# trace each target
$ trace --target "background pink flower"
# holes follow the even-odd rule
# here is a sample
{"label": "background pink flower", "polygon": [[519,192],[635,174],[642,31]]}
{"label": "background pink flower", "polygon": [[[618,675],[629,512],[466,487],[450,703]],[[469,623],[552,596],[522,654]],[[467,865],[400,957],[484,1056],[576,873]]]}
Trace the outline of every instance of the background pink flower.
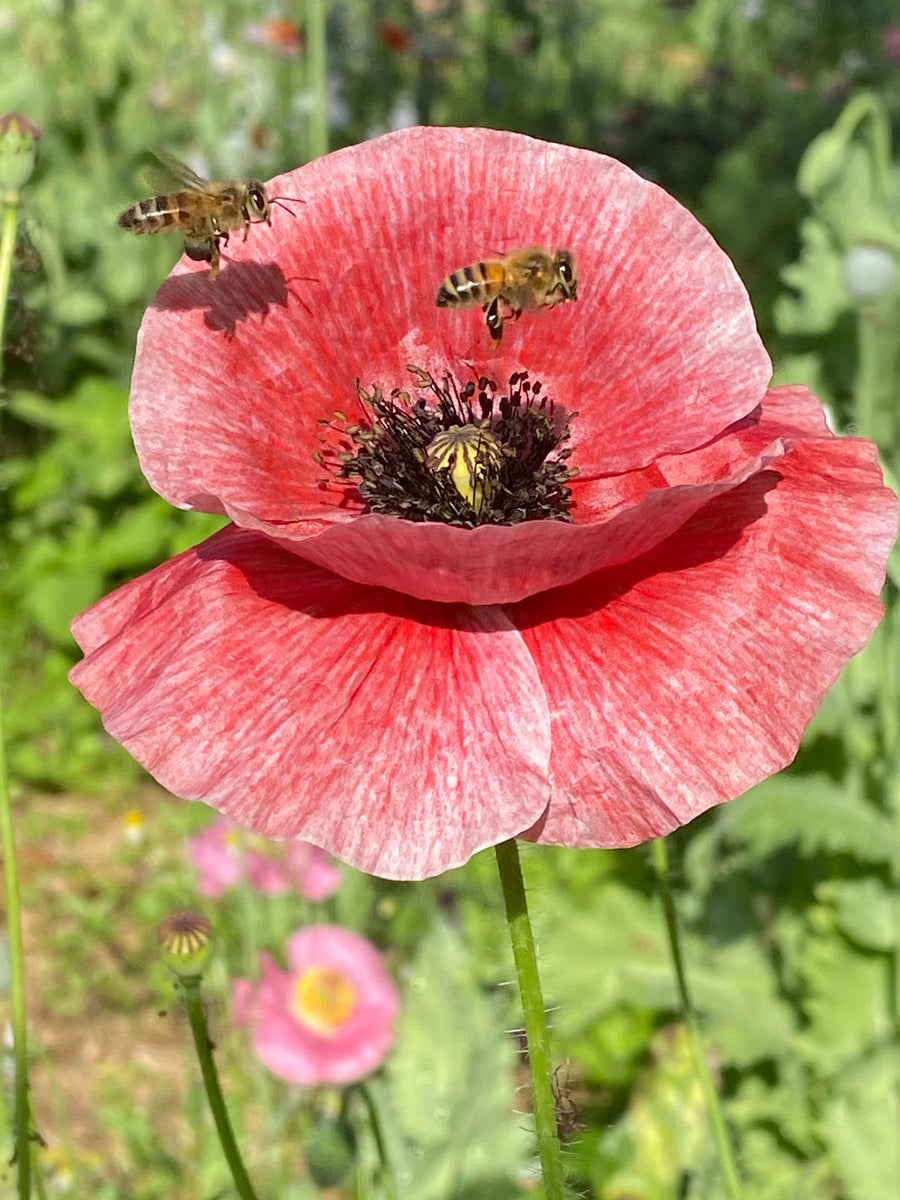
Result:
{"label": "background pink flower", "polygon": [[[560,844],[624,846],[667,832],[788,763],[825,690],[878,622],[886,556],[896,533],[896,497],[883,486],[874,446],[829,432],[819,402],[804,387],[766,389],[770,368],[743,285],[708,233],[672,197],[605,156],[492,130],[412,129],[333,154],[272,182],[274,191],[306,199],[300,210],[229,244],[231,259],[213,286],[200,263],[177,267],[143,322],[130,402],[135,442],[150,483],[174,504],[228,514],[235,524],[98,603],[72,626],[86,654],[71,678],[101,710],[107,728],[171,791],[205,801],[266,836],[303,837],[361,868],[391,877],[416,878],[459,864],[480,848],[518,834]],[[322,464],[336,408],[356,414],[355,387],[411,388],[410,361],[440,380],[491,376],[502,390],[524,370],[571,423],[571,518],[469,528],[372,511]],[[433,294],[449,269],[527,243],[571,248],[579,266],[579,300],[508,324],[500,349],[492,348],[480,312],[437,309]]]}
{"label": "background pink flower", "polygon": [[394,1024],[399,1002],[397,991],[374,946],[354,932],[335,926],[321,925],[300,930],[287,941],[288,971],[281,970],[267,953],[262,955],[262,977],[257,985],[247,980],[235,981],[234,1006],[236,1023],[249,1025],[257,1055],[271,1071],[292,1082],[305,1085],[350,1083],[367,1075],[380,1065],[394,1041]]}
{"label": "background pink flower", "polygon": [[295,838],[285,844],[285,861],[286,867],[298,890],[309,900],[318,901],[326,899],[338,889],[341,881],[341,872],[339,867],[327,853],[319,848]]}
{"label": "background pink flower", "polygon": [[295,888],[309,900],[323,900],[332,894],[340,884],[340,869],[325,852],[314,846],[296,839],[283,843],[267,841],[236,826],[225,818],[221,817],[188,841],[188,852],[199,874],[200,894],[216,899],[227,889],[244,882],[263,893],[280,894]]}
{"label": "background pink flower", "polygon": [[219,818],[187,841],[188,853],[199,875],[199,889],[202,895],[211,898],[218,898],[227,889],[238,885],[243,877],[244,871],[238,828],[226,818]]}

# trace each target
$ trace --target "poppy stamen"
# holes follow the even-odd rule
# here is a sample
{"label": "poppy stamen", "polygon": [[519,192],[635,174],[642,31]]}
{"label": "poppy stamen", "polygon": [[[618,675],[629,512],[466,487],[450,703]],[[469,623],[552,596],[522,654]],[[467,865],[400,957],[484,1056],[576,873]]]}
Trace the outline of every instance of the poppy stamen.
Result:
{"label": "poppy stamen", "polygon": [[417,386],[410,391],[394,389],[387,397],[378,385],[367,391],[356,383],[362,413],[354,424],[339,412],[335,422],[322,422],[341,439],[317,454],[317,461],[330,465],[334,479],[347,482],[370,510],[418,521],[435,521],[469,528],[482,524],[509,525],[531,520],[570,520],[571,491],[567,484],[576,472],[568,466],[570,423],[576,413],[566,413],[547,396],[540,381],[532,381],[525,371],[512,374],[505,389],[486,377],[461,385],[450,375],[437,382],[429,372],[411,364]]}

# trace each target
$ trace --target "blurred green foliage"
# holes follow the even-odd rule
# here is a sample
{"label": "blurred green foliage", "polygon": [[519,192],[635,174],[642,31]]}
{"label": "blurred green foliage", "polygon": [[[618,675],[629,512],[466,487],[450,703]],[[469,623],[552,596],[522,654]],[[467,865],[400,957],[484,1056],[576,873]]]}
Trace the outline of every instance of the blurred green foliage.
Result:
{"label": "blurred green foliage", "polygon": [[[6,654],[16,661],[14,702],[8,705],[7,730],[12,770],[22,778],[62,787],[88,786],[103,770],[108,751],[96,725],[67,683],[66,674],[74,659],[69,623],[74,615],[114,584],[183,549],[222,525],[221,520],[200,514],[192,516],[174,510],[151,491],[141,475],[131,444],[127,415],[127,393],[118,383],[94,374],[84,376],[69,395],[54,400],[36,392],[17,390],[10,395],[7,412],[41,438],[43,450],[17,453],[0,463],[0,484],[7,498],[5,541],[8,556],[0,587],[0,609]],[[124,755],[115,768],[137,778]]]}
{"label": "blurred green foliage", "polygon": [[[328,121],[333,148],[405,123],[481,123],[611,152],[673,192],[715,233],[746,281],[781,380],[806,382],[831,405],[836,426],[875,438],[895,479],[900,473],[900,173],[890,144],[900,116],[900,15],[893,0],[496,0],[332,0],[327,9]],[[130,243],[114,225],[117,212],[148,191],[148,149],[165,148],[208,175],[274,174],[311,156],[316,68],[305,51],[307,8],[230,0],[214,9],[134,0],[19,0],[0,10],[0,112],[18,108],[43,127],[36,175],[26,190],[4,351],[0,648],[8,666],[6,726],[15,778],[65,790],[135,783],[140,773],[64,678],[76,655],[67,623],[98,596],[211,533],[217,519],[174,511],[148,489],[135,460],[127,424],[127,381],[139,317],[179,252],[174,238]],[[673,837],[688,973],[752,1200],[893,1200],[900,1191],[900,637],[895,559],[886,622],[829,696],[793,769]],[[576,1132],[565,1161],[578,1194],[609,1200],[717,1200],[723,1193],[685,1042],[654,881],[644,853],[529,851],[526,858],[557,1045]],[[511,1200],[529,1184],[528,1144],[511,1113],[515,1057],[501,1030],[516,1020],[508,948],[489,854],[463,870],[413,888],[348,874],[333,916],[373,937],[403,964],[403,1031],[396,1056],[370,1096],[406,1196]],[[128,874],[54,897],[59,928],[52,948],[74,980],[60,1011],[66,1018],[94,1002],[147,1005],[133,946],[120,948],[127,972],[83,968],[82,937],[108,938],[116,921],[153,922],[185,889],[178,871],[160,868],[154,897],[134,912]],[[99,1104],[129,1170],[82,1169],[82,1193],[106,1197],[216,1194],[224,1179],[214,1145],[198,1119],[177,1157],[165,1151],[119,1079]],[[262,1142],[281,1196],[311,1197],[284,1149],[291,1118],[288,1102]],[[245,961],[246,912],[225,902],[220,915],[227,958]],[[273,949],[297,914],[274,906],[263,921]],[[362,1141],[360,1170],[377,1196],[377,1147]],[[184,1194],[183,1154],[196,1168]]]}

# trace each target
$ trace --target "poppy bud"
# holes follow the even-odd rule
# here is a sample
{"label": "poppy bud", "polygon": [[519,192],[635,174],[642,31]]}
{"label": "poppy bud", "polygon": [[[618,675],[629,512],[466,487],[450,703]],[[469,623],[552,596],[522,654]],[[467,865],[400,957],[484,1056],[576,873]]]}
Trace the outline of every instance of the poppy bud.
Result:
{"label": "poppy bud", "polygon": [[164,920],[158,927],[158,938],[165,964],[180,978],[198,977],[202,974],[212,954],[214,941],[214,932],[211,922],[200,913],[177,913]]}
{"label": "poppy bud", "polygon": [[897,277],[897,263],[894,254],[885,247],[872,244],[857,244],[849,249],[844,258],[842,265],[843,280],[848,293],[856,301],[873,300],[890,292],[894,285]]}
{"label": "poppy bud", "polygon": [[0,116],[0,194],[10,194],[14,196],[31,177],[35,163],[37,142],[41,135],[41,130],[26,117],[19,113],[13,112]]}
{"label": "poppy bud", "polygon": [[306,1137],[304,1148],[310,1175],[314,1183],[320,1188],[337,1187],[345,1180],[355,1165],[356,1157],[356,1137],[352,1126],[340,1116],[322,1118]]}

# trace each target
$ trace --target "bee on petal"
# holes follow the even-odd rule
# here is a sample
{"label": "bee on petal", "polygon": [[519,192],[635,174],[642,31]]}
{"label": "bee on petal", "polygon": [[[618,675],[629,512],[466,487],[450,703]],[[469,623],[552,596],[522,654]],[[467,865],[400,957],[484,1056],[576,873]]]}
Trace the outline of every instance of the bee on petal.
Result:
{"label": "bee on petal", "polygon": [[497,344],[501,341],[505,319],[517,320],[523,311],[548,308],[577,298],[577,276],[573,254],[565,248],[552,252],[540,247],[525,247],[503,258],[476,262],[453,271],[441,284],[436,297],[436,306],[455,308],[482,306],[490,335]]}

